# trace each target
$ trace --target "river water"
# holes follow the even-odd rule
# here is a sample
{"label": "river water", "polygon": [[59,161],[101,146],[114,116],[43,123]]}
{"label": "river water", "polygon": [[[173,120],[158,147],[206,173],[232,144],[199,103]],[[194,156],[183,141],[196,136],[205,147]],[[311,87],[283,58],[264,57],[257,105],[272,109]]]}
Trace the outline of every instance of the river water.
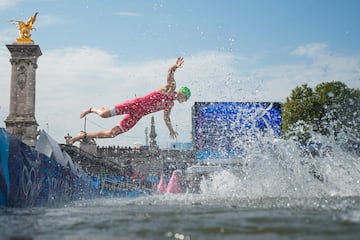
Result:
{"label": "river water", "polygon": [[185,195],[171,195],[143,197],[132,199],[98,199],[74,202],[61,208],[0,209],[1,234],[0,239],[360,239],[360,197],[333,197],[317,199],[265,198],[258,199],[234,198],[230,199],[221,197],[209,199],[202,195],[183,194]]}
{"label": "river water", "polygon": [[305,154],[294,141],[263,137],[258,141],[249,141],[240,143],[245,147],[246,154],[239,161],[239,167],[226,166],[201,182],[199,194],[188,193],[176,194],[152,195],[134,198],[100,198],[75,201],[61,207],[13,208],[0,208],[0,239],[65,239],[69,240],[82,239],[248,239],[360,239],[360,156],[343,150],[345,146],[328,139],[316,139],[323,143],[318,149],[316,156]]}

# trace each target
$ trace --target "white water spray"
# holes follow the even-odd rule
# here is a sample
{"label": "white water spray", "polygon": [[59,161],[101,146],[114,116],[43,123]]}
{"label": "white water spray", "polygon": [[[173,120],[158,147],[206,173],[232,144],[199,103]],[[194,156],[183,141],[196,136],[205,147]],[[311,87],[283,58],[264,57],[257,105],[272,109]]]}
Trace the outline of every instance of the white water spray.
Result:
{"label": "white water spray", "polygon": [[315,155],[308,154],[299,147],[299,144],[292,140],[277,139],[270,134],[266,136],[262,135],[251,140],[247,139],[236,139],[237,142],[242,145],[246,153],[242,158],[237,159],[242,167],[225,169],[212,174],[210,178],[202,181],[201,186],[201,194],[211,198],[215,197],[228,198],[270,198],[274,197],[297,198],[315,198],[343,196],[360,196],[360,157],[343,149],[342,144],[338,141],[334,141],[334,136],[326,137],[312,131],[313,141],[322,143],[317,147]]}

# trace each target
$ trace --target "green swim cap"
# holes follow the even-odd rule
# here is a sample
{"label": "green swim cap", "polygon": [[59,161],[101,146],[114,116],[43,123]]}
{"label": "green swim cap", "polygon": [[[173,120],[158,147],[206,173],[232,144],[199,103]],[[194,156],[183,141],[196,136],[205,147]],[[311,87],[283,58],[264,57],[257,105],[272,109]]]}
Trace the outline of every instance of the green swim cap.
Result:
{"label": "green swim cap", "polygon": [[179,93],[180,92],[186,95],[187,97],[187,99],[189,99],[191,95],[191,92],[189,88],[187,87],[182,87],[179,89]]}

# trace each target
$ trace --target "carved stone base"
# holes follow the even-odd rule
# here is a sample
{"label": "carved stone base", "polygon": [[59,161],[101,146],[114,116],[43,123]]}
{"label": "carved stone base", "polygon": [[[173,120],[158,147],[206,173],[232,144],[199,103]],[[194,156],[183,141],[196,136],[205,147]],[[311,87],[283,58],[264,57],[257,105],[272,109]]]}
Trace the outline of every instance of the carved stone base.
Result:
{"label": "carved stone base", "polygon": [[15,136],[20,140],[31,146],[35,146],[37,141],[38,131],[38,125],[35,119],[30,119],[32,118],[25,119],[21,117],[19,118],[10,118],[8,117],[5,121],[6,126],[6,130],[11,134]]}

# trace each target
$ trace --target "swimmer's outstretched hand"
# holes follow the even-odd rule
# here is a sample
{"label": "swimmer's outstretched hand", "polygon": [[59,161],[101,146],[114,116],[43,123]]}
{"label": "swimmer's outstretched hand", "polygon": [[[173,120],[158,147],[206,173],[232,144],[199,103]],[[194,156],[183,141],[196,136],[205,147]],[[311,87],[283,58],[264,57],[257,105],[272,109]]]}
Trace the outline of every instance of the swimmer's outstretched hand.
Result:
{"label": "swimmer's outstretched hand", "polygon": [[171,131],[169,135],[171,139],[176,139],[178,135],[178,133],[174,131]]}
{"label": "swimmer's outstretched hand", "polygon": [[183,57],[178,57],[175,65],[176,65],[177,68],[181,68],[183,63],[184,63],[184,61]]}

